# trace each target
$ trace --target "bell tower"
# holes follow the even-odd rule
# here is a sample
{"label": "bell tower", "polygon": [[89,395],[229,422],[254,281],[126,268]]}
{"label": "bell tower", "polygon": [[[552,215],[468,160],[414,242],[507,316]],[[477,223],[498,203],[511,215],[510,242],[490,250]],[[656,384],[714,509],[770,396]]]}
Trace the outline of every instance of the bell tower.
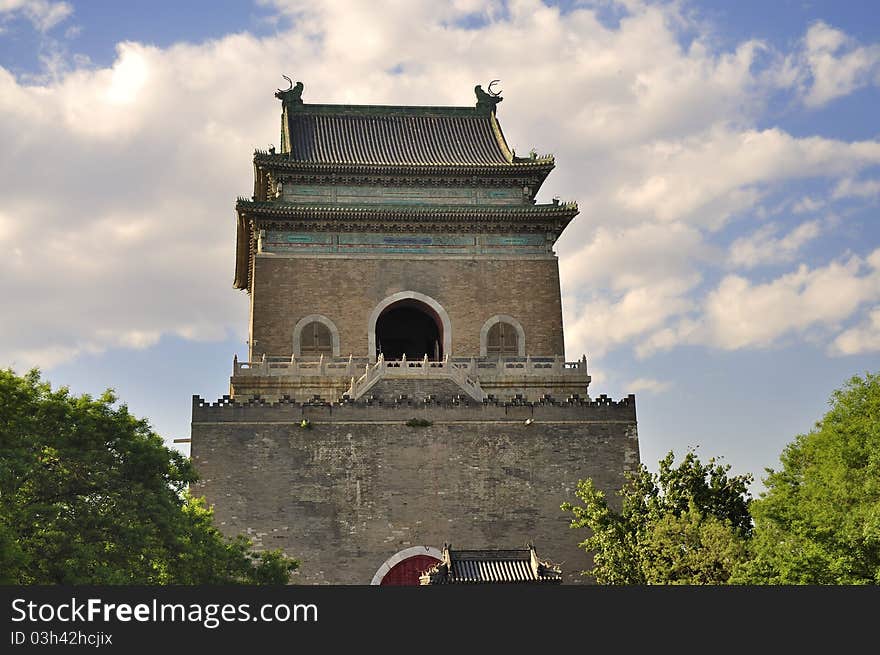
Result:
{"label": "bell tower", "polygon": [[565,360],[558,262],[553,245],[579,211],[574,202],[537,203],[536,195],[555,165],[552,155],[517,157],[507,143],[496,114],[501,95],[477,85],[473,107],[308,104],[303,101],[303,83],[275,93],[282,104],[280,151],[254,153],[254,194],[236,201],[237,233],[234,286],[250,295],[248,362],[234,360],[229,395],[214,403],[193,399],[192,458],[203,479],[195,488],[212,502],[221,527],[258,536],[258,547],[281,547],[302,560],[302,582],[363,584],[412,579],[440,560],[442,543],[472,548],[522,548],[533,542],[550,561],[566,561],[565,580],[576,583],[581,553],[558,505],[572,498],[578,479],[589,477],[609,491],[621,487],[624,472],[638,466],[635,399],[590,398],[586,356]]}
{"label": "bell tower", "polygon": [[[448,381],[450,390],[465,376],[470,382],[456,390],[475,399],[586,395],[589,382],[585,361],[565,363],[558,265],[553,244],[577,213],[576,203],[536,203],[535,196],[554,165],[553,156],[516,157],[508,146],[495,112],[501,97],[477,86],[475,107],[317,105],[302,103],[302,82],[276,94],[282,101],[281,152],[256,152],[254,159],[256,178],[253,198],[237,201],[238,227],[235,287],[248,291],[251,301],[249,363],[235,366],[231,395],[258,393],[264,398],[306,400],[317,395],[333,403],[346,395],[354,401],[409,374],[421,361],[420,380]],[[417,396],[430,386],[422,385],[412,390]]]}

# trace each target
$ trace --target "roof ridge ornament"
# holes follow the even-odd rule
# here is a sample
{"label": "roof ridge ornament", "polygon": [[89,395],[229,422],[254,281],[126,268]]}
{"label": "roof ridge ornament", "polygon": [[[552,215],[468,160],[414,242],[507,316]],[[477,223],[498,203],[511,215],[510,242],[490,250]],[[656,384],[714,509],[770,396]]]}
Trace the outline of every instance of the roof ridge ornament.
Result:
{"label": "roof ridge ornament", "polygon": [[503,100],[499,92],[493,92],[492,87],[501,80],[492,80],[489,84],[485,92],[481,85],[476,85],[474,90],[477,98],[476,106],[477,110],[482,110],[494,113],[496,109],[497,104]]}
{"label": "roof ridge ornament", "polygon": [[285,75],[281,76],[288,81],[289,85],[288,89],[278,89],[274,95],[274,96],[282,101],[284,107],[293,104],[303,104],[303,101],[301,97],[304,87],[303,83],[301,81],[297,81],[295,87],[291,78]]}

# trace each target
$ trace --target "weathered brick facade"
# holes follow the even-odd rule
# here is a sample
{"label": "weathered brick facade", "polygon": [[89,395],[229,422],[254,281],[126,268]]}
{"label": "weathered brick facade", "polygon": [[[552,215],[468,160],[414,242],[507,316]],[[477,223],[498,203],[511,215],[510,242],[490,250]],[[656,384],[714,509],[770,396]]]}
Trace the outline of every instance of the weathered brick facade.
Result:
{"label": "weathered brick facade", "polygon": [[[634,468],[639,460],[634,397],[616,405],[431,407],[406,405],[385,407],[205,406],[197,400],[193,406],[192,458],[203,479],[193,490],[214,502],[216,522],[225,533],[246,533],[261,548],[280,548],[303,561],[296,584],[369,584],[378,567],[394,553],[412,546],[441,546],[446,542],[471,548],[523,547],[532,541],[545,559],[561,564],[566,584],[583,582],[577,573],[588,565],[586,554],[575,545],[585,536],[572,531],[558,505],[573,500],[578,479],[590,477],[609,494],[623,484],[623,472]],[[430,427],[407,427],[406,421],[416,417],[432,421]],[[310,418],[312,429],[299,428],[302,417]]]}
{"label": "weathered brick facade", "polygon": [[448,312],[452,325],[452,355],[462,357],[480,357],[480,330],[487,319],[498,314],[510,314],[521,323],[526,335],[526,352],[530,354],[564,354],[557,258],[528,259],[290,258],[267,255],[256,257],[252,297],[253,335],[255,342],[251,358],[258,359],[264,354],[290,357],[292,350],[294,325],[304,316],[318,314],[328,317],[338,327],[341,356],[368,357],[368,318],[379,302],[397,292],[414,291],[434,298]]}

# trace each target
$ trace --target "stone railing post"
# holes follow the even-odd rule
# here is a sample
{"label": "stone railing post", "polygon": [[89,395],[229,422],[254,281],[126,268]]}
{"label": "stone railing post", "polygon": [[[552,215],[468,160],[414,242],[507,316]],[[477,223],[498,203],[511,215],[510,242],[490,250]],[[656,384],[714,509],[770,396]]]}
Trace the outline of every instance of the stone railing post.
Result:
{"label": "stone railing post", "polygon": [[325,367],[324,354],[322,353],[319,358],[318,367],[318,374],[322,377],[325,373]]}
{"label": "stone railing post", "polygon": [[429,368],[429,362],[427,354],[425,354],[422,364],[423,369],[423,373],[428,376]]}
{"label": "stone railing post", "polygon": [[266,353],[263,353],[261,359],[261,372],[264,376],[269,374],[269,364]]}

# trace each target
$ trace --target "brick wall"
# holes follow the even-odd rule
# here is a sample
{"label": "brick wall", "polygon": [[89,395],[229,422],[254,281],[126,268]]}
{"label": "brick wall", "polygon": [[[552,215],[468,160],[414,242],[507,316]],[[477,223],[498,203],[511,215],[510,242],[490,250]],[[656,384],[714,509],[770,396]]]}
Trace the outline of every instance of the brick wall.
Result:
{"label": "brick wall", "polygon": [[258,359],[263,354],[285,356],[291,355],[293,329],[298,320],[310,314],[321,314],[332,320],[339,331],[341,356],[368,357],[368,320],[378,302],[399,291],[413,291],[429,296],[441,304],[449,315],[452,325],[452,356],[479,356],[479,334],[485,321],[496,314],[508,314],[517,319],[525,330],[527,354],[538,356],[563,354],[563,334],[557,259],[395,259],[291,258],[258,255],[255,259],[252,298],[252,338],[256,340],[250,359]]}
{"label": "brick wall", "polygon": [[[306,584],[368,584],[384,560],[406,547],[427,545],[439,548],[447,541],[461,548],[519,548],[534,542],[541,557],[562,564],[567,584],[584,581],[576,574],[587,565],[587,555],[575,545],[586,536],[568,528],[569,518],[558,509],[563,501],[574,500],[577,480],[588,476],[609,493],[623,485],[623,471],[635,469],[639,461],[634,398],[622,405],[529,407],[477,406],[310,407],[295,405],[210,407],[193,404],[192,459],[203,479],[192,490],[214,504],[216,524],[227,534],[247,533],[262,548],[280,548],[303,561],[294,582]],[[434,423],[429,427],[409,427],[404,424],[409,418],[424,418]],[[312,429],[299,428],[301,417],[310,417]]]}

